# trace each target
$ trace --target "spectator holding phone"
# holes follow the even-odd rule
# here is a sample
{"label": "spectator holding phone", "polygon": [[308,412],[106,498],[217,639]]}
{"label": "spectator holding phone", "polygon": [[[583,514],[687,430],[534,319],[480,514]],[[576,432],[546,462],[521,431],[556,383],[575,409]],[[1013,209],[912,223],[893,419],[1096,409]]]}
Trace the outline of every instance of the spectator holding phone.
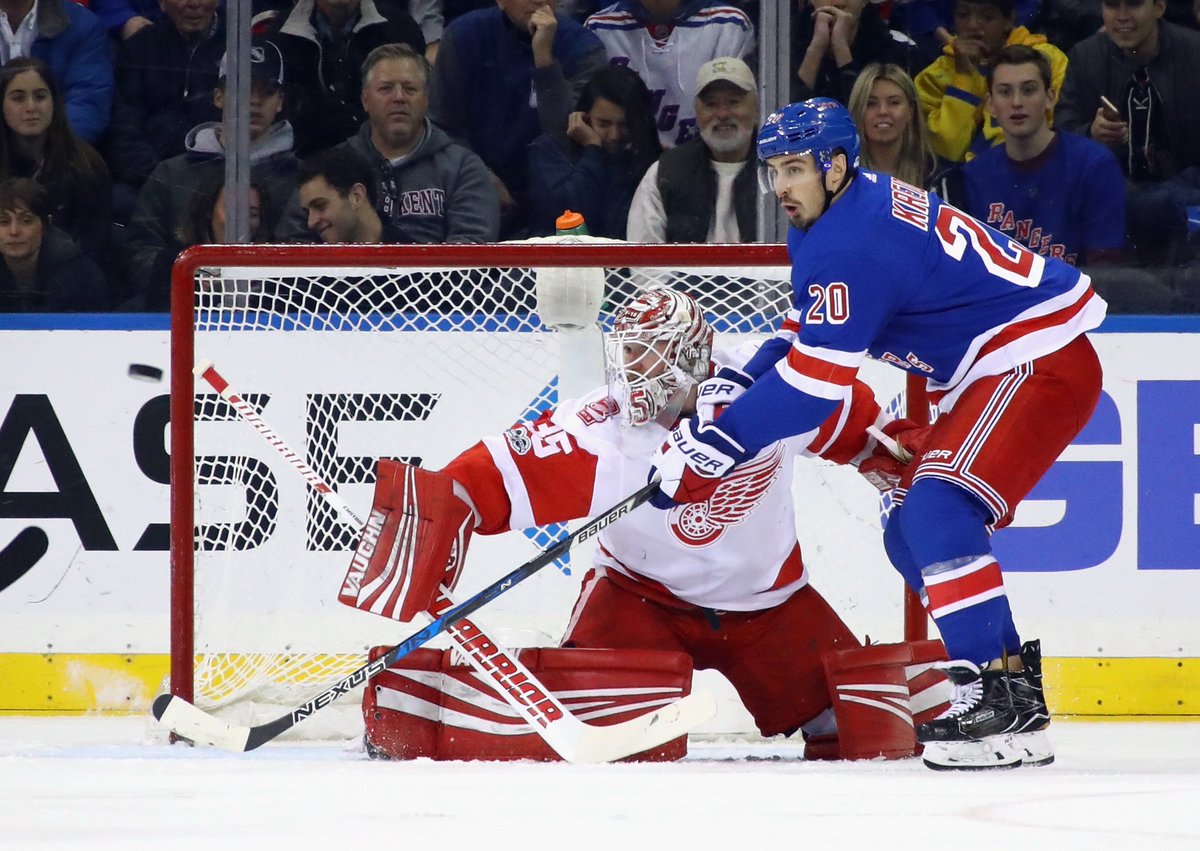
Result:
{"label": "spectator holding phone", "polygon": [[1200,34],[1163,20],[1166,0],[1102,0],[1105,29],[1072,48],[1056,123],[1059,128],[1087,135],[1114,151],[1129,182],[1129,233],[1139,252],[1153,259],[1188,235],[1188,207],[1200,206],[1200,101],[1200,73],[1195,62],[1200,55]]}

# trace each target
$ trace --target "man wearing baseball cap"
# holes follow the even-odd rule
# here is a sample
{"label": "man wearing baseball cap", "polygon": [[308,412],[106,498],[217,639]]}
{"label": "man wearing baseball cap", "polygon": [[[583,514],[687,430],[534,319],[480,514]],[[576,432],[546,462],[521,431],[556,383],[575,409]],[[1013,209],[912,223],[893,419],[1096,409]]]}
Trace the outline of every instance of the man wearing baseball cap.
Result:
{"label": "man wearing baseball cap", "polygon": [[[174,237],[185,208],[204,182],[207,174],[224,169],[226,135],[223,127],[235,103],[226,90],[227,56],[220,59],[218,83],[212,94],[214,105],[221,111],[222,121],[199,123],[187,133],[184,153],[160,162],[138,194],[128,229],[129,265],[133,279],[145,285],[147,309],[165,309],[167,305],[167,276],[162,273],[179,249]],[[271,40],[254,39],[249,55],[243,60],[250,70],[249,138],[252,181],[262,186],[262,213],[264,233],[273,237],[284,204],[295,190],[298,162],[293,150],[293,129],[287,120],[278,120],[283,106],[283,64],[280,50]]]}
{"label": "man wearing baseball cap", "polygon": [[694,102],[699,136],[665,152],[647,171],[634,195],[627,225],[627,238],[632,242],[692,242],[733,243],[755,241],[757,233],[756,205],[757,189],[753,153],[759,113],[757,85],[753,73],[743,60],[733,57],[719,57],[703,64],[697,73]]}

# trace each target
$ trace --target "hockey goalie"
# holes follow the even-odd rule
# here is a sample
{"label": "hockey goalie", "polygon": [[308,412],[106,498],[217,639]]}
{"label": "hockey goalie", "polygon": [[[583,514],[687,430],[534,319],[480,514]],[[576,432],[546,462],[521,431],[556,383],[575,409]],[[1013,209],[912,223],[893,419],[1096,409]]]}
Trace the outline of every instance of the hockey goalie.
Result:
{"label": "hockey goalie", "polygon": [[[625,671],[631,688],[657,676],[689,681],[692,668],[717,670],[729,680],[763,736],[803,734],[806,758],[900,758],[916,753],[913,719],[935,716],[946,687],[931,663],[944,658],[939,641],[864,647],[810,582],[797,536],[792,491],[795,457],[816,457],[856,466],[876,487],[890,488],[903,472],[903,450],[915,451],[922,430],[904,421],[886,422],[868,386],[856,382],[851,396],[818,430],[771,445],[721,483],[709,500],[663,512],[644,504],[600,533],[593,565],[584,578],[560,648],[540,650],[547,669],[579,668],[563,680],[573,689],[613,681],[613,670]],[[746,384],[738,370],[754,354],[756,343],[713,353],[713,334],[695,300],[676,289],[648,289],[618,311],[605,343],[607,385],[469,448],[438,472],[421,471],[390,460],[379,461],[372,513],[360,542],[342,602],[404,621],[434,606],[440,586],[454,587],[472,534],[488,535],[591,516],[645,484],[654,452],[681,418],[699,413],[702,423],[713,421]],[[449,724],[446,711],[431,719],[432,696],[388,705],[377,697],[387,682],[425,682],[452,665],[436,651],[420,651],[382,674],[366,698],[368,748],[385,756],[429,755],[411,750],[415,715],[425,724]],[[494,757],[487,724],[475,719],[468,737],[478,757]],[[890,450],[867,432],[870,426],[894,439]],[[418,523],[412,535],[398,527]]]}

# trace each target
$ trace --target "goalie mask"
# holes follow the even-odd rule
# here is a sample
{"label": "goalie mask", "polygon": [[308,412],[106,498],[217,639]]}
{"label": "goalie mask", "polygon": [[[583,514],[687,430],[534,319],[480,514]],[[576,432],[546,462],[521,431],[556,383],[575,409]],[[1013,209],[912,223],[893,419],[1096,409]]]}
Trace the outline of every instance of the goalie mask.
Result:
{"label": "goalie mask", "polygon": [[615,313],[613,330],[606,335],[605,355],[609,394],[619,407],[622,419],[630,425],[640,426],[664,416],[672,420],[666,427],[671,427],[686,396],[693,386],[708,377],[713,333],[696,301],[684,293],[666,288],[655,288],[642,293]]}

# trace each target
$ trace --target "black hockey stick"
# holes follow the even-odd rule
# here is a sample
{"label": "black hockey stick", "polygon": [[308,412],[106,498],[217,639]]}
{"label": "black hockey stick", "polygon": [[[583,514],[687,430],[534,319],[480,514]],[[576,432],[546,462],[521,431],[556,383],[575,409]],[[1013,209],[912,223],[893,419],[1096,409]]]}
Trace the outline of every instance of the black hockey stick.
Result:
{"label": "black hockey stick", "polygon": [[371,678],[483,606],[567,553],[572,547],[592,537],[651,498],[658,488],[658,481],[652,481],[543,551],[532,559],[437,618],[380,657],[359,668],[307,702],[274,721],[252,727],[231,725],[199,709],[181,697],[165,694],[155,699],[152,706],[152,714],[176,734],[191,741],[233,751],[250,751],[274,739],[295,725]]}

